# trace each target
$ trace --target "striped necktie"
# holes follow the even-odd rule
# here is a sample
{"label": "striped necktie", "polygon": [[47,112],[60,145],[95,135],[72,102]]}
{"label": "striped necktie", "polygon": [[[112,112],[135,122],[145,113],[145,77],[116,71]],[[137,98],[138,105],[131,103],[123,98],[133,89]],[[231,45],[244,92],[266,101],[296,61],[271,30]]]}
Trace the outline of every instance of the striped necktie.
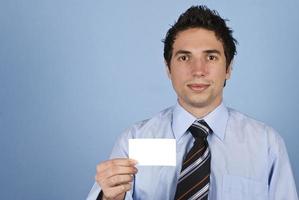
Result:
{"label": "striped necktie", "polygon": [[207,200],[208,198],[209,185],[210,175],[210,166],[211,156],[210,151],[208,146],[207,137],[212,131],[208,125],[204,120],[200,120],[194,122],[188,129],[191,133],[195,140],[193,146],[187,154],[183,161],[181,172],[179,177],[175,196],[175,200]]}

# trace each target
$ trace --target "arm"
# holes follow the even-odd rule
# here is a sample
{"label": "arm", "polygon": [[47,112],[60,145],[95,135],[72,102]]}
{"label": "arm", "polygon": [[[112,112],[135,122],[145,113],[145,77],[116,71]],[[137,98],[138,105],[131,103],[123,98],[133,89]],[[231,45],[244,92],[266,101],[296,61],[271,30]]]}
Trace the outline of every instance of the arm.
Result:
{"label": "arm", "polygon": [[274,132],[273,137],[270,136],[269,141],[269,157],[270,155],[269,176],[268,182],[269,188],[269,199],[277,200],[290,199],[294,200],[298,200],[294,178],[292,171],[290,162],[288,156],[286,147],[282,138],[275,132],[272,130],[270,130]]}

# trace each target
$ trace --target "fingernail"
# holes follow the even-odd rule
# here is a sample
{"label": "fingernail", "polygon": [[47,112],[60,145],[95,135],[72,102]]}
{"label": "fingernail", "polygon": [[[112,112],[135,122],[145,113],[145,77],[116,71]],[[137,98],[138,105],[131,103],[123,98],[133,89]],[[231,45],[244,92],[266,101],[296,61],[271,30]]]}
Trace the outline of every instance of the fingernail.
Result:
{"label": "fingernail", "polygon": [[131,163],[135,165],[138,163],[136,160],[131,159]]}

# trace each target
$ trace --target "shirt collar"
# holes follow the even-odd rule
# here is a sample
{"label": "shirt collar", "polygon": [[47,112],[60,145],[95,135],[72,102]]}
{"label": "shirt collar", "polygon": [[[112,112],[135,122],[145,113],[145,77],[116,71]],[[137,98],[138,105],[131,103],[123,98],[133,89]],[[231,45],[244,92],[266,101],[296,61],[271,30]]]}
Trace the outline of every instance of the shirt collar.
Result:
{"label": "shirt collar", "polygon": [[[228,119],[228,111],[226,107],[223,102],[211,112],[203,118],[213,131],[214,134],[222,140],[223,140]],[[187,111],[177,102],[177,104],[176,104],[173,112],[172,127],[174,135],[177,140],[180,139],[195,120],[199,120],[190,113]]]}

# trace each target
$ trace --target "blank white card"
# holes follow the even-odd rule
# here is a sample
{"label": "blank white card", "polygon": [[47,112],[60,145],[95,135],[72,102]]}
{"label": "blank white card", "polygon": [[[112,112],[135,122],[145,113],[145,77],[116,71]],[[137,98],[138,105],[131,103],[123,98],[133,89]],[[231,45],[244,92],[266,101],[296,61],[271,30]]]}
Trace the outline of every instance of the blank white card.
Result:
{"label": "blank white card", "polygon": [[138,165],[157,166],[175,166],[176,164],[176,143],[175,139],[151,139],[145,138],[147,139],[129,139],[129,158],[136,160],[138,163]]}

